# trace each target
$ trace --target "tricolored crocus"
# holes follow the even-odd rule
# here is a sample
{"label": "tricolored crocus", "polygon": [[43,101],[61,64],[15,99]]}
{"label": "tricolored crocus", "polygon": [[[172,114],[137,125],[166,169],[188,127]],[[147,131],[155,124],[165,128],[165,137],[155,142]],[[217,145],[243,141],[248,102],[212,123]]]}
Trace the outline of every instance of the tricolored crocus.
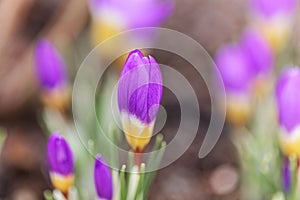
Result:
{"label": "tricolored crocus", "polygon": [[249,0],[252,10],[254,17],[254,23],[268,40],[275,51],[279,51],[286,45],[287,41],[290,36],[292,29],[292,25],[296,11],[297,4],[298,4],[297,0]]}
{"label": "tricolored crocus", "polygon": [[54,187],[64,193],[67,193],[69,189],[74,183],[74,164],[73,155],[71,150],[66,140],[57,132],[54,132],[50,137],[48,141],[47,152],[48,161],[51,181]]}
{"label": "tricolored crocus", "polygon": [[300,69],[297,67],[292,67],[283,72],[280,76],[277,82],[276,89],[276,97],[278,112],[278,118],[281,129],[280,136],[280,140],[283,153],[288,156],[293,154],[299,156],[300,156],[300,96],[300,92],[299,88],[300,84]]}
{"label": "tricolored crocus", "polygon": [[265,93],[270,89],[271,77],[273,71],[274,65],[274,56],[271,48],[265,38],[261,36],[257,30],[251,29],[247,29],[242,34],[240,42],[240,46],[242,50],[247,58],[249,65],[253,68],[253,72],[255,76],[255,86],[254,91],[257,96],[261,96]]}
{"label": "tricolored crocus", "polygon": [[155,27],[160,25],[170,14],[173,9],[174,5],[174,0],[144,0],[140,1],[134,0],[90,0],[90,7],[93,17],[94,21],[92,25],[92,34],[94,42],[98,43],[108,38],[109,37],[122,31],[136,28],[151,27]]}
{"label": "tricolored crocus", "polygon": [[157,63],[153,57],[144,57],[140,50],[134,50],[129,54],[122,71],[121,74],[118,87],[118,105],[122,124],[126,138],[133,151],[138,152],[143,152],[144,148],[149,142],[151,138],[155,121],[162,95],[162,77],[160,69]]}
{"label": "tricolored crocus", "polygon": [[216,53],[215,60],[216,64],[222,78],[227,96],[227,117],[229,121],[236,125],[242,125],[246,123],[251,113],[251,109],[252,99],[251,100],[252,93],[252,89],[255,77],[255,74],[253,68],[244,52],[239,45],[232,44],[228,44],[218,49],[220,50]]}
{"label": "tricolored crocus", "polygon": [[100,155],[97,155],[96,158],[94,170],[94,178],[95,186],[98,198],[102,200],[111,200],[113,197],[113,188],[112,177],[111,172],[109,168],[105,162]]}
{"label": "tricolored crocus", "polygon": [[42,89],[42,99],[45,105],[52,108],[60,110],[64,109],[67,105],[69,101],[69,93],[67,87],[67,75],[64,60],[56,49],[51,42],[45,39],[43,39],[37,42],[35,53],[35,66],[37,78],[39,82]]}

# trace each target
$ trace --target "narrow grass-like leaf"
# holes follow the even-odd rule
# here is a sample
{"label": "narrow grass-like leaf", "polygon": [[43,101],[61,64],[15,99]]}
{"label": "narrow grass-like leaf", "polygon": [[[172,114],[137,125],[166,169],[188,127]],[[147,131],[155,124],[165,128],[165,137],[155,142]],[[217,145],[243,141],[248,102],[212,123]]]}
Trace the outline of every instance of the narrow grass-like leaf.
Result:
{"label": "narrow grass-like leaf", "polygon": [[[150,188],[150,186],[156,174],[156,171],[151,171],[153,172],[146,172],[144,176],[145,176],[144,179],[144,195],[147,196]],[[166,142],[164,140],[161,144],[160,152],[159,150],[156,157],[156,159],[157,159],[155,163],[157,164],[152,167],[155,167],[150,169],[158,169],[159,166],[164,154],[166,146]],[[146,165],[146,169],[147,171],[147,167]]]}
{"label": "narrow grass-like leaf", "polygon": [[140,176],[139,181],[137,188],[136,194],[134,199],[137,200],[138,200],[142,197],[144,196],[144,181],[145,169],[145,165],[143,162],[140,167],[140,171],[139,176]]}
{"label": "narrow grass-like leaf", "polygon": [[123,164],[120,172],[120,179],[119,177],[120,183],[120,200],[126,200],[127,193],[127,189],[125,177],[125,172],[126,166],[124,165]]}
{"label": "narrow grass-like leaf", "polygon": [[137,192],[138,185],[140,176],[138,167],[136,166],[134,166],[129,174],[127,190],[127,200],[134,200],[136,192]]}

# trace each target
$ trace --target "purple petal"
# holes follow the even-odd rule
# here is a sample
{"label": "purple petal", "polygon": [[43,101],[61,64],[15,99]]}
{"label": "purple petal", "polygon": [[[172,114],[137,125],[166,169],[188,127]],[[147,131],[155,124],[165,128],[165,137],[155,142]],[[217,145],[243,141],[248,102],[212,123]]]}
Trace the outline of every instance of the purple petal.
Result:
{"label": "purple petal", "polygon": [[41,85],[44,89],[53,89],[57,87],[62,86],[67,81],[65,66],[64,62],[61,56],[58,52],[50,42],[44,39],[38,42],[36,46],[35,55],[35,61],[37,77]]}
{"label": "purple petal", "polygon": [[226,91],[229,92],[248,93],[253,83],[254,77],[254,71],[249,62],[247,57],[241,48],[235,45],[229,44],[230,45],[223,46],[217,53],[215,57],[215,61],[221,75]]}
{"label": "purple petal", "polygon": [[159,26],[165,19],[165,18],[169,16],[173,9],[175,4],[175,0],[142,0],[144,1],[130,0],[125,1],[123,0],[90,0],[90,6],[94,12],[103,12],[103,10],[111,10],[111,13],[119,13],[117,14],[123,18],[121,19],[126,21],[126,26],[128,29],[133,28],[139,28],[151,26]]}
{"label": "purple petal", "polygon": [[265,75],[269,74],[272,70],[274,65],[274,57],[272,51],[272,50],[265,39],[257,32],[253,30],[248,30],[244,32],[244,33],[241,40],[241,47],[248,58],[250,64],[254,69],[255,70],[257,75]]}
{"label": "purple petal", "polygon": [[297,0],[249,0],[251,6],[254,11],[255,12],[265,17],[272,17],[276,15],[285,14],[289,14],[295,11],[295,9],[297,6]]}
{"label": "purple petal", "polygon": [[50,171],[54,173],[57,173],[64,176],[73,174],[74,170],[74,165],[73,156],[70,148],[68,144],[64,138],[57,132],[54,132],[50,137],[48,141],[47,152],[48,159]]}
{"label": "purple petal", "polygon": [[291,184],[291,175],[289,163],[288,159],[285,159],[284,165],[283,168],[283,187],[285,192],[289,192]]}
{"label": "purple petal", "polygon": [[149,58],[143,57],[142,53],[138,50],[133,50],[129,55],[122,71],[118,87],[118,101],[120,113],[125,112],[129,114],[133,115],[139,119],[143,122],[148,124],[152,122],[156,117],[162,95],[162,76],[158,65],[154,58],[153,59],[150,55]]}
{"label": "purple petal", "polygon": [[283,127],[289,132],[293,131],[293,130],[296,126],[300,125],[300,92],[299,88],[300,84],[300,72],[299,68],[295,67],[293,67],[283,72],[278,80],[276,88],[276,97],[279,117],[279,121],[282,127]]}
{"label": "purple petal", "polygon": [[99,154],[96,158],[94,172],[94,178],[96,190],[97,194],[100,199],[111,200],[113,196],[113,188],[111,172],[107,165],[100,155]]}

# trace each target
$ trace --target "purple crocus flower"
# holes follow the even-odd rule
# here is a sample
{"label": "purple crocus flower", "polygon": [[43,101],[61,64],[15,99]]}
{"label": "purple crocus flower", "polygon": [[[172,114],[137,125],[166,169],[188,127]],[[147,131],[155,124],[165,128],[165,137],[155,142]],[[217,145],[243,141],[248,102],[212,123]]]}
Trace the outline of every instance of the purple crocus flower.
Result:
{"label": "purple crocus flower", "polygon": [[144,57],[141,51],[135,50],[129,54],[122,71],[118,87],[118,104],[122,123],[127,140],[134,151],[141,152],[149,142],[152,135],[154,124],[159,107],[162,95],[162,77],[159,66],[153,57]]}
{"label": "purple crocus flower", "polygon": [[53,186],[63,192],[67,192],[69,188],[73,185],[74,181],[74,162],[72,152],[68,144],[64,138],[57,132],[54,132],[50,137],[48,141],[47,152],[48,161],[50,173],[50,176]]}
{"label": "purple crocus flower", "polygon": [[240,46],[232,44],[228,44],[218,49],[220,50],[216,53],[215,60],[216,64],[223,80],[225,88],[227,93],[237,93],[235,94],[244,93],[249,93],[254,79],[255,73],[250,61],[249,61],[248,57]]}
{"label": "purple crocus flower", "polygon": [[128,1],[121,0],[90,0],[90,5],[92,12],[95,17],[99,17],[104,18],[106,13],[110,13],[105,17],[109,16],[109,20],[119,23],[120,27],[122,28],[128,29],[145,27],[154,26],[159,26],[167,16],[169,16],[174,6],[174,0],[141,0],[143,1],[137,0],[126,0]]}
{"label": "purple crocus flower", "polygon": [[257,26],[257,28],[267,40],[270,45],[275,53],[281,52],[287,44],[288,41],[291,36],[292,32],[293,23],[295,19],[295,15],[297,8],[298,4],[298,0],[249,0],[251,11],[253,14],[253,25]]}
{"label": "purple crocus flower", "polygon": [[249,0],[252,8],[256,13],[264,17],[268,18],[280,15],[288,15],[294,11],[295,11],[297,4],[297,0]]}
{"label": "purple crocus flower", "polygon": [[94,178],[96,190],[98,197],[102,200],[111,200],[113,196],[113,186],[111,172],[107,165],[100,155],[97,155],[96,158],[94,170]]}
{"label": "purple crocus flower", "polygon": [[242,35],[240,44],[242,49],[243,49],[244,53],[248,58],[249,66],[250,64],[253,69],[256,74],[256,75],[261,76],[268,75],[271,73],[274,66],[274,56],[271,48],[265,38],[260,35],[257,31],[248,29],[249,30],[244,31],[243,35]]}
{"label": "purple crocus flower", "polygon": [[37,77],[40,84],[43,89],[48,90],[53,90],[65,85],[67,81],[67,78],[65,66],[63,59],[59,53],[55,48],[48,40],[44,39],[42,39],[37,43],[35,53],[35,61]]}
{"label": "purple crocus flower", "polygon": [[293,131],[296,127],[300,125],[300,92],[299,88],[300,84],[300,72],[299,68],[295,67],[289,69],[282,73],[277,83],[276,92],[276,97],[278,109],[279,119],[280,125],[289,133]]}
{"label": "purple crocus flower", "polygon": [[299,88],[300,82],[300,69],[296,67],[292,67],[294,68],[290,68],[282,73],[277,82],[276,89],[276,96],[278,112],[279,122],[281,129],[280,140],[283,153],[288,156],[294,154],[300,156],[300,103],[299,105],[300,99],[300,92]]}

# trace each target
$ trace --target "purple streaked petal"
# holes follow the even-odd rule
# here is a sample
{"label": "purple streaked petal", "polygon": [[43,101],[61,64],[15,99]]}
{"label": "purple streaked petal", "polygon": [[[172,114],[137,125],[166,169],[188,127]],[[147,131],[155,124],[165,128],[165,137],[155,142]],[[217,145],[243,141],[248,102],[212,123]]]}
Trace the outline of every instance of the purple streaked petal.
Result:
{"label": "purple streaked petal", "polygon": [[122,70],[118,88],[118,99],[119,109],[121,113],[124,112],[133,115],[143,122],[148,124],[152,122],[156,117],[162,95],[162,76],[158,65],[154,58],[153,59],[150,55],[149,58],[143,56],[139,50],[135,50],[130,53]]}
{"label": "purple streaked petal", "polygon": [[295,67],[292,68],[290,68],[282,73],[277,82],[276,89],[276,96],[279,119],[279,121],[280,125],[286,129],[289,133],[300,124],[300,92],[299,88],[300,84],[300,72],[299,68]]}
{"label": "purple streaked petal", "polygon": [[224,83],[225,88],[227,92],[244,93],[248,93],[253,83],[255,73],[243,51],[239,46],[231,44],[224,46],[220,48],[215,57],[215,61]]}
{"label": "purple streaked petal", "polygon": [[297,0],[249,0],[250,4],[250,5],[254,11],[255,12],[258,14],[268,18],[276,15],[285,14],[290,14],[295,11],[296,8],[298,3]]}
{"label": "purple streaked petal", "polygon": [[65,66],[63,59],[59,53],[52,44],[48,41],[44,39],[42,39],[37,43],[35,53],[35,61],[37,77],[39,81],[41,86],[45,89],[53,89],[62,85],[66,83],[67,79],[66,71]]}
{"label": "purple streaked petal", "polygon": [[113,196],[113,186],[111,172],[107,165],[100,155],[97,155],[95,163],[94,172],[94,176],[95,186],[97,194],[100,199],[111,200]]}
{"label": "purple streaked petal", "polygon": [[241,47],[248,58],[250,64],[254,69],[256,74],[259,75],[267,75],[272,71],[274,64],[274,58],[271,47],[269,46],[267,42],[257,31],[253,30],[247,30],[243,33],[241,41]]}
{"label": "purple streaked petal", "polygon": [[72,152],[68,144],[64,138],[57,132],[54,132],[50,137],[48,141],[47,152],[47,154],[49,166],[51,172],[59,174],[65,176],[73,174],[74,170],[74,164]]}

